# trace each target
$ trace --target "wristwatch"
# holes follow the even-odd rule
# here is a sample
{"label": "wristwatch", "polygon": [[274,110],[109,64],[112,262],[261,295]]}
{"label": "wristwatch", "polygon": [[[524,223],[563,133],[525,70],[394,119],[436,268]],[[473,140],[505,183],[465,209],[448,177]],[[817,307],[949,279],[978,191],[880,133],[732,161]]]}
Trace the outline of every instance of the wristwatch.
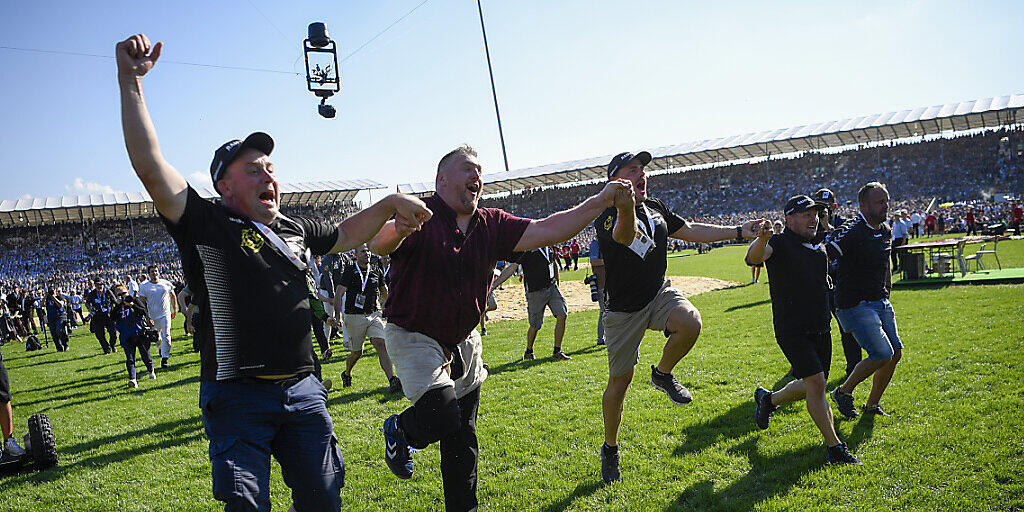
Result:
{"label": "wristwatch", "polygon": [[739,240],[743,240],[742,231],[742,225],[737,225],[736,228],[736,239]]}

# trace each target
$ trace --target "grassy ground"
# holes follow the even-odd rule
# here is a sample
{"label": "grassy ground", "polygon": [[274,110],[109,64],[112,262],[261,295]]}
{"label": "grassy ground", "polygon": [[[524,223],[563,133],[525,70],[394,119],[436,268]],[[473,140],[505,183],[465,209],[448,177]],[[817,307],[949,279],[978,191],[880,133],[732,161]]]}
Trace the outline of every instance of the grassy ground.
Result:
{"label": "grassy ground", "polygon": [[[768,431],[758,431],[753,424],[752,391],[757,384],[775,388],[788,367],[774,341],[767,285],[758,284],[711,292],[691,299],[703,314],[705,328],[693,352],[677,366],[676,376],[695,394],[693,404],[675,407],[648,385],[647,369],[659,356],[664,337],[651,331],[641,347],[641,366],[628,396],[621,438],[623,481],[606,487],[600,483],[598,452],[602,439],[600,399],[608,374],[604,349],[594,345],[596,312],[572,314],[564,344],[573,361],[521,361],[525,321],[489,324],[485,355],[493,373],[483,387],[478,427],[481,447],[480,490],[481,510],[645,510],[1024,510],[1024,428],[1021,351],[1022,285],[961,286],[896,291],[892,297],[907,354],[883,400],[892,417],[837,421],[837,429],[865,465],[854,468],[825,467],[821,440],[800,402],[777,412]],[[178,319],[172,368],[128,390],[122,355],[104,356],[85,328],[77,330],[68,353],[27,352],[9,343],[2,348],[13,386],[17,435],[23,435],[27,416],[42,411],[50,416],[58,435],[59,467],[42,472],[0,476],[0,510],[219,510],[210,493],[210,470],[198,404],[198,361],[183,336]],[[377,428],[385,417],[408,406],[406,400],[389,397],[376,358],[360,361],[352,388],[332,390],[329,405],[347,464],[347,485],[342,495],[346,510],[430,511],[442,509],[437,447],[416,454],[416,476],[408,482],[395,479],[383,464],[383,443]],[[708,275],[740,282],[750,281],[742,247],[726,247],[704,255],[686,253],[670,259],[669,275]],[[999,245],[1004,266],[1024,266],[1024,240]],[[275,464],[271,491],[275,510],[286,510],[291,501]],[[830,388],[839,382],[843,365],[836,332]],[[549,320],[538,337],[538,355],[547,354],[553,327]],[[343,362],[326,364],[325,374],[338,380]],[[864,403],[867,387],[855,391],[858,405]]]}

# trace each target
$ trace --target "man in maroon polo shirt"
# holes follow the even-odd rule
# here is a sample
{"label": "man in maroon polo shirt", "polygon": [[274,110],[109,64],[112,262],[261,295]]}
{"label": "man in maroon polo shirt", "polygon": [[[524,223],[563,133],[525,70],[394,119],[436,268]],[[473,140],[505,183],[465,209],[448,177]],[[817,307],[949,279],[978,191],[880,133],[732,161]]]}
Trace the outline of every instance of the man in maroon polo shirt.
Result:
{"label": "man in maroon polo shirt", "polygon": [[482,314],[496,261],[513,259],[512,254],[560,243],[580,232],[607,207],[632,205],[632,185],[622,180],[611,180],[598,196],[591,197],[573,209],[538,220],[517,217],[498,209],[477,207],[483,181],[476,151],[463,145],[444,156],[439,162],[436,178],[436,194],[424,200],[433,215],[416,232],[402,220],[390,221],[368,245],[375,254],[391,254],[391,290],[383,313],[388,321],[385,332],[386,345],[406,395],[414,405],[386,419],[383,428],[386,444],[386,462],[395,475],[406,480],[414,471],[409,447],[421,449],[440,440],[441,465],[446,511],[477,510],[476,479],[478,448],[475,431],[480,385],[488,374],[482,365],[480,336],[474,329]]}

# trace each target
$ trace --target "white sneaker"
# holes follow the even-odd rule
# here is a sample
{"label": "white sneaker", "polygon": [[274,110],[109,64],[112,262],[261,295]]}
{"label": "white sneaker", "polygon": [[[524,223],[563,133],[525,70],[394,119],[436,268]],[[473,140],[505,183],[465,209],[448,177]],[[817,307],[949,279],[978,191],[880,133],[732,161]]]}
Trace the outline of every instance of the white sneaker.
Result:
{"label": "white sneaker", "polygon": [[148,373],[149,379],[156,379],[156,375],[155,370],[151,371]]}
{"label": "white sneaker", "polygon": [[7,439],[4,445],[3,451],[5,455],[12,457],[18,457],[23,456],[27,453],[23,448],[18,445],[14,437],[12,437]]}
{"label": "white sneaker", "polygon": [[136,379],[130,379],[129,382],[129,387],[133,389],[137,389],[138,387],[138,383]]}

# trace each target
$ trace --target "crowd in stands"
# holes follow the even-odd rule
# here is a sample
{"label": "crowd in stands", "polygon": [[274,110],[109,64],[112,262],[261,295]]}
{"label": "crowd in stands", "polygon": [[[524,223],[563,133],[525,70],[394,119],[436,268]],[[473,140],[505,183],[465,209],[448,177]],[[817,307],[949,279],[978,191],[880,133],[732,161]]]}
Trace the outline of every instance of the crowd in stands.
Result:
{"label": "crowd in stands", "polygon": [[[992,131],[912,143],[895,143],[834,153],[818,153],[648,176],[649,195],[662,199],[670,209],[696,222],[734,225],[751,218],[781,219],[780,207],[793,193],[810,193],[824,186],[837,194],[842,217],[855,215],[857,190],[870,180],[886,183],[893,201],[891,211],[924,212],[929,206],[941,216],[946,231],[967,231],[966,215],[972,210],[978,225],[1008,221],[1010,204],[989,201],[994,192],[1024,196],[1024,130]],[[0,233],[0,286],[7,291],[17,286],[36,291],[46,283],[67,291],[84,290],[94,277],[126,283],[129,274],[138,280],[146,264],[157,264],[167,280],[182,281],[179,254],[162,224],[157,218],[146,218],[4,229]],[[521,216],[536,218],[571,207],[600,190],[602,182],[579,185],[527,190],[507,196],[481,200],[481,206],[499,207]],[[285,207],[283,212],[338,222],[358,209],[356,203],[339,203],[323,206]],[[592,226],[573,239],[586,250],[595,235]]]}

